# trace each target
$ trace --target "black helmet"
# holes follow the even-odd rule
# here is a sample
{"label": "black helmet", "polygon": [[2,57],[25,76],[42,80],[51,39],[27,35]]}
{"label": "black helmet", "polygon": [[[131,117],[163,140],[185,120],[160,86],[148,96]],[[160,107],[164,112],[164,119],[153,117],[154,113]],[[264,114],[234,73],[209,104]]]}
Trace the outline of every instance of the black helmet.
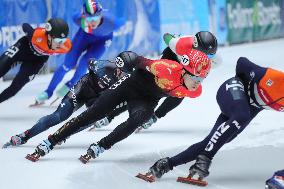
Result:
{"label": "black helmet", "polygon": [[68,36],[69,30],[68,24],[62,19],[60,18],[52,18],[50,19],[49,19],[45,26],[45,28],[48,34],[49,34],[54,38],[66,38]]}
{"label": "black helmet", "polygon": [[116,66],[126,72],[129,72],[134,70],[135,69],[135,65],[136,65],[135,61],[137,61],[137,59],[138,55],[135,53],[131,51],[125,51],[123,52],[122,52],[117,56],[115,60]]}
{"label": "black helmet", "polygon": [[201,31],[195,34],[195,35],[198,44],[194,44],[195,48],[198,50],[203,52],[208,55],[209,54],[215,54],[217,50],[218,44],[216,37],[210,32],[208,31]]}

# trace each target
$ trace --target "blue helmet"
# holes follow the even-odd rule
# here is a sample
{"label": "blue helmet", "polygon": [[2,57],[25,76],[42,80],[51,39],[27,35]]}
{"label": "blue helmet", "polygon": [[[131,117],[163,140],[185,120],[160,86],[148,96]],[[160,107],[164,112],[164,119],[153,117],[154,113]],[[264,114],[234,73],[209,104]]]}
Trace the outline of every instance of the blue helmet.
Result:
{"label": "blue helmet", "polygon": [[273,176],[269,179],[266,181],[266,185],[265,188],[268,189],[284,189],[284,170],[280,170],[280,171],[275,172]]}
{"label": "blue helmet", "polygon": [[84,12],[89,15],[91,16],[94,15],[100,15],[103,9],[102,10],[102,5],[94,0],[85,0],[85,2],[83,6],[84,8]]}

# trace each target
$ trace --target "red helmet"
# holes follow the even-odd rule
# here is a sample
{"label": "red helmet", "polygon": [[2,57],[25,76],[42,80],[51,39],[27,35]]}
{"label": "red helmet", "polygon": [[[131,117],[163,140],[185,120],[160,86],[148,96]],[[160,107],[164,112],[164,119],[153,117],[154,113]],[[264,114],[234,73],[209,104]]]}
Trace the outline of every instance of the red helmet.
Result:
{"label": "red helmet", "polygon": [[186,71],[187,71],[193,75],[203,78],[205,78],[208,74],[211,68],[211,61],[206,54],[200,51],[193,49],[192,48],[189,52],[184,55],[183,55],[181,59],[181,63]]}

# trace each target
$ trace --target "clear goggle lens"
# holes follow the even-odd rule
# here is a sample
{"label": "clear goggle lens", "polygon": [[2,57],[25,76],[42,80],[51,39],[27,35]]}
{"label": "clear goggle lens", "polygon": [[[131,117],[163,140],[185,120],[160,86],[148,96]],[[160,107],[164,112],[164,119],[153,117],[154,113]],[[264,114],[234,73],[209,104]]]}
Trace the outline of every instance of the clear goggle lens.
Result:
{"label": "clear goggle lens", "polygon": [[96,15],[94,16],[90,16],[86,17],[86,20],[89,22],[96,22],[100,20],[101,16],[100,15]]}
{"label": "clear goggle lens", "polygon": [[194,82],[199,83],[201,83],[204,79],[204,78],[194,75],[187,71],[186,72]]}
{"label": "clear goggle lens", "polygon": [[67,39],[68,38],[53,38],[53,41],[57,43],[61,43],[59,44],[64,43],[65,43]]}
{"label": "clear goggle lens", "polygon": [[216,55],[214,54],[209,54],[206,56],[210,59],[214,57]]}

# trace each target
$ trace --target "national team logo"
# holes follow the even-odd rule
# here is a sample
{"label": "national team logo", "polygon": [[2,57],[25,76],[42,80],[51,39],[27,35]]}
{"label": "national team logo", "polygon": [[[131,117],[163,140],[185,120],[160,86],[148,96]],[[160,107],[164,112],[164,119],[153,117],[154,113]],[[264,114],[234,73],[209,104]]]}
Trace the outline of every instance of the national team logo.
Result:
{"label": "national team logo", "polygon": [[266,83],[267,86],[271,87],[273,85],[273,81],[270,79],[268,79]]}
{"label": "national team logo", "polygon": [[42,38],[38,37],[40,38],[37,38],[36,41],[37,43],[41,43],[42,42]]}
{"label": "national team logo", "polygon": [[124,65],[124,61],[121,59],[123,58],[117,57],[116,56],[115,63],[118,68],[122,68]]}
{"label": "national team logo", "polygon": [[182,65],[186,66],[189,65],[190,61],[188,56],[187,55],[183,55],[181,58],[181,61]]}

